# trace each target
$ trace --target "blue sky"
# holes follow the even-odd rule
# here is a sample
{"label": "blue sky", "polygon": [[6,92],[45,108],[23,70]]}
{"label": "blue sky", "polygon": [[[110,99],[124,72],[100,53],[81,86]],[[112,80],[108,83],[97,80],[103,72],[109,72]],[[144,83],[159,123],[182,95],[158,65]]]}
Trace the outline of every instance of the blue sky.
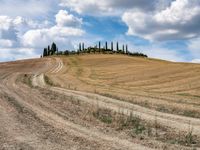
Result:
{"label": "blue sky", "polygon": [[39,57],[42,52],[44,47],[53,42],[56,42],[60,50],[72,49],[76,49],[79,42],[85,42],[87,46],[94,45],[99,41],[106,42],[117,41],[121,44],[128,44],[131,51],[137,51],[145,53],[150,57],[179,62],[200,62],[200,28],[199,24],[200,20],[200,0],[194,0],[114,0],[42,0],[0,0],[0,62],[14,60]]}

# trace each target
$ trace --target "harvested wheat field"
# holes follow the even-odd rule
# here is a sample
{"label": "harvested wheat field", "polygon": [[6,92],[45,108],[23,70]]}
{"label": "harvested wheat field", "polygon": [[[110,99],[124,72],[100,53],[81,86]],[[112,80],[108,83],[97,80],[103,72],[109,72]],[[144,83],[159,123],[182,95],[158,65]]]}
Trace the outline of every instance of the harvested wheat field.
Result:
{"label": "harvested wheat field", "polygon": [[132,150],[153,149],[200,149],[200,65],[196,64],[182,63],[174,63],[165,61],[146,58],[132,57],[120,55],[98,54],[52,57],[4,63],[0,63],[0,149],[11,150],[25,149],[54,150],[79,149],[83,150],[87,149],[104,150],[112,149],[123,150],[128,149]]}

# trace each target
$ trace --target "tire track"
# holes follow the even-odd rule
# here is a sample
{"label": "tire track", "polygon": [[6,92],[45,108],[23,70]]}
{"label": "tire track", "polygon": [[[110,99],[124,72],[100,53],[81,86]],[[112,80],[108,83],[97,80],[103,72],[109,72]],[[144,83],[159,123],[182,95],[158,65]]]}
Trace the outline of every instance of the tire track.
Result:
{"label": "tire track", "polygon": [[[95,104],[95,103],[102,107],[111,109],[111,110],[115,111],[119,111],[119,109],[120,109],[128,114],[127,115],[133,112],[135,114],[139,116],[145,120],[151,121],[155,121],[155,117],[159,122],[160,124],[173,128],[174,128],[180,131],[185,131],[187,132],[190,125],[191,125],[195,134],[200,135],[200,120],[195,118],[186,117],[172,114],[164,113],[153,110],[129,103],[129,102],[120,101],[116,99],[110,98],[96,94],[95,94],[84,92],[69,90],[63,88],[53,87],[49,87],[50,90],[69,96],[73,96],[83,101],[91,104]],[[43,78],[43,74],[42,74],[37,78],[38,86],[43,87],[44,89],[45,85],[39,83],[46,83],[42,81],[44,77]]]}
{"label": "tire track", "polygon": [[63,62],[60,58],[56,58],[56,64],[49,72],[53,74],[55,74],[59,72],[63,67]]}
{"label": "tire track", "polygon": [[[89,129],[78,124],[76,124],[63,118],[63,117],[55,113],[53,107],[48,106],[48,109],[39,103],[43,98],[39,95],[34,95],[30,90],[24,86],[20,86],[20,82],[17,80],[20,75],[26,72],[16,72],[13,70],[12,74],[10,74],[0,81],[0,90],[4,93],[0,93],[0,95],[8,95],[13,99],[9,101],[8,105],[11,109],[15,109],[20,112],[19,114],[20,118],[25,120],[30,121],[29,124],[33,123],[32,128],[35,124],[40,125],[38,120],[42,120],[42,124],[46,124],[50,125],[54,128],[52,129],[47,126],[48,130],[54,130],[55,134],[52,138],[57,139],[57,129],[65,132],[75,138],[78,137],[85,140],[90,147],[96,146],[90,142],[96,142],[100,146],[93,149],[127,149],[134,150],[141,149],[141,150],[145,149],[149,149],[149,148],[133,142],[126,139],[119,138],[118,136],[113,136],[103,133],[96,129]],[[16,138],[21,142],[28,144],[24,146],[28,149],[28,145],[34,149],[61,149],[60,144],[56,145],[55,143],[50,144],[46,143],[50,140],[44,140],[40,139],[43,133],[37,133],[34,128],[35,133],[30,129],[27,130],[29,131],[22,133],[30,137],[26,139],[22,138],[20,134],[16,131],[16,125],[17,124],[13,124],[13,129],[12,127],[13,134],[10,132],[8,133],[11,137]],[[37,68],[31,68],[33,69],[32,73],[34,73],[32,80],[34,86],[38,86],[42,88],[46,88],[44,79],[44,75],[42,72],[46,72],[48,65],[41,66],[40,71],[38,71]],[[61,62],[59,64],[52,72],[56,73],[60,71],[63,66]],[[17,126],[20,126],[20,128],[27,125],[27,122],[21,121]],[[0,111],[4,114],[12,114],[7,110],[3,111]],[[0,115],[0,119],[6,120],[4,115],[4,117]],[[31,132],[35,138],[32,139]],[[40,143],[46,141],[43,145]],[[13,143],[13,146],[16,147],[16,144]],[[8,126],[8,130],[12,128]],[[38,130],[41,130],[38,125]],[[66,145],[62,148],[65,149]],[[2,106],[2,103],[0,103],[0,106]],[[13,120],[14,123],[17,121]],[[35,90],[40,90],[36,88]],[[18,148],[22,148],[21,146]],[[87,149],[86,147],[83,149]],[[40,136],[36,135],[39,134]],[[6,99],[3,100],[6,101]],[[5,124],[2,125],[5,126]]]}
{"label": "tire track", "polygon": [[128,115],[132,113],[136,115],[141,117],[143,119],[148,121],[155,122],[155,118],[156,118],[158,122],[164,126],[167,126],[172,128],[176,128],[177,130],[184,131],[188,131],[189,124],[190,125],[191,125],[195,134],[200,135],[200,120],[198,119],[187,117],[170,114],[163,113],[146,108],[136,105],[126,102],[125,102],[110,98],[95,94],[88,93],[76,91],[68,90],[61,88],[54,87],[50,90],[65,94],[68,96],[73,96],[77,98],[78,99],[91,104],[95,104],[101,107],[108,108],[112,110],[117,112],[120,110]]}
{"label": "tire track", "polygon": [[[123,149],[137,150],[138,149],[146,149],[146,148],[140,145],[130,142],[127,140],[120,139],[116,137],[112,137],[108,135],[106,135],[100,132],[90,129],[88,129],[79,125],[65,120],[61,117],[49,111],[45,111],[44,109],[40,109],[37,107],[29,104],[23,101],[21,101],[19,96],[18,95],[14,95],[19,104],[24,107],[28,110],[32,110],[35,113],[37,117],[41,119],[47,123],[52,125],[56,128],[64,130],[66,132],[70,132],[70,134],[71,134],[85,138],[89,140],[98,139],[98,141],[102,141],[103,139],[103,143],[107,142],[111,144],[111,148],[112,147],[116,149],[120,146]],[[13,92],[8,94],[12,94],[13,96]]]}

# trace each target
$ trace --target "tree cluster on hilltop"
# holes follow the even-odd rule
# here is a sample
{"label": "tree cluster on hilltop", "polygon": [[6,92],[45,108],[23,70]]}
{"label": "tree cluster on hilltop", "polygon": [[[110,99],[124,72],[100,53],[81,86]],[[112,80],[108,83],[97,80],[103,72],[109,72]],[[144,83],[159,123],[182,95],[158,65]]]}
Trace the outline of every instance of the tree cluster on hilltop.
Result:
{"label": "tree cluster on hilltop", "polygon": [[128,45],[124,45],[123,43],[121,50],[118,41],[116,44],[116,49],[114,49],[114,44],[112,41],[109,49],[108,46],[108,42],[105,42],[105,46],[101,47],[101,42],[98,43],[98,44],[94,46],[90,46],[86,48],[84,43],[79,43],[79,46],[78,50],[72,50],[58,51],[58,48],[56,44],[54,43],[52,43],[51,47],[49,46],[46,48],[44,48],[43,55],[43,57],[54,55],[73,55],[90,54],[90,53],[97,54],[122,54],[131,56],[148,57],[148,56],[142,53],[136,52],[130,52],[128,49]]}
{"label": "tree cluster on hilltop", "polygon": [[58,49],[57,45],[53,42],[50,48],[49,44],[47,48],[44,48],[43,55],[43,57],[52,55],[57,54],[58,54]]}

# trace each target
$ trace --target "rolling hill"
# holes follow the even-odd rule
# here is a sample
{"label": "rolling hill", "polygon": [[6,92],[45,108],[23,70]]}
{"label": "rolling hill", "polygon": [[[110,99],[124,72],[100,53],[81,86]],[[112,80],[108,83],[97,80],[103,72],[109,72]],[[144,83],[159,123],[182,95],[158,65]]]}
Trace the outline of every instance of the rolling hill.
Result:
{"label": "rolling hill", "polygon": [[4,63],[0,63],[0,148],[5,149],[110,149],[191,149],[200,148],[200,64],[176,63],[160,60],[138,57],[132,57],[120,55],[98,54],[88,54],[90,55],[59,56],[55,56],[38,59],[26,60]]}

